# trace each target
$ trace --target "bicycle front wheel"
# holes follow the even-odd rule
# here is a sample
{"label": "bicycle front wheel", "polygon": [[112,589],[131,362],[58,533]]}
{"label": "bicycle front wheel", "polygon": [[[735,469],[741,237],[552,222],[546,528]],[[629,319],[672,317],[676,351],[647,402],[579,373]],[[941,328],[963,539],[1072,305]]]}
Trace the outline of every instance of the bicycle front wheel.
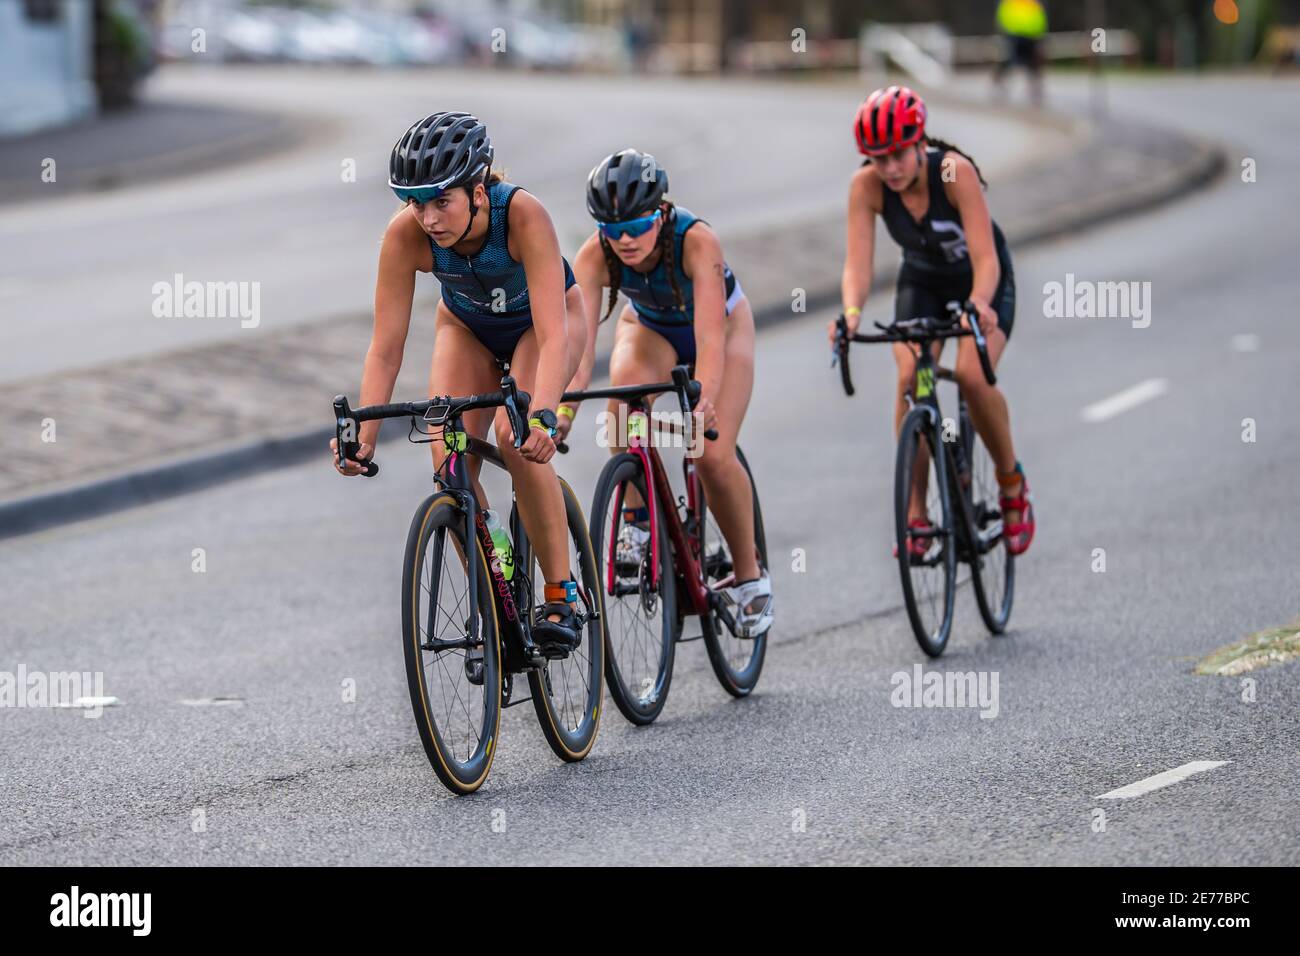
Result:
{"label": "bicycle front wheel", "polygon": [[[927,656],[938,657],[943,653],[950,635],[953,616],[956,578],[956,550],[953,535],[953,519],[951,499],[939,455],[946,454],[946,449],[936,441],[928,407],[917,407],[907,414],[900,430],[896,461],[895,502],[897,553],[905,605],[915,638]],[[924,496],[926,527],[911,527],[909,513],[914,496]]]}
{"label": "bicycle front wheel", "polygon": [[[715,610],[703,617],[703,632],[710,663],[717,679],[726,691],[736,697],[744,697],[750,694],[758,682],[764,662],[768,637],[767,633],[755,638],[737,638]],[[713,591],[720,582],[734,574],[733,562],[727,543],[709,509],[701,481],[698,491],[700,506],[700,553],[707,586]],[[737,446],[736,454],[750,481],[757,557],[761,570],[768,570],[768,557],[761,508],[752,473],[743,452]]]}
{"label": "bicycle front wheel", "polygon": [[[598,732],[603,694],[604,640],[604,609],[595,558],[584,515],[571,487],[560,478],[566,509],[569,534],[569,566],[595,615],[586,624],[579,646],[563,659],[549,661],[545,668],[528,671],[531,696],[543,733],[555,754],[567,762],[582,760],[589,753]],[[533,575],[534,595],[543,593],[544,577],[535,558],[529,561]],[[536,621],[537,603],[534,599],[529,608],[531,623]]]}
{"label": "bicycle front wheel", "polygon": [[626,451],[610,459],[599,477],[592,507],[591,539],[596,551],[597,589],[606,608],[605,629],[607,640],[606,673],[610,694],[622,714],[632,723],[642,725],[653,723],[664,707],[671,680],[677,631],[676,587],[670,543],[663,516],[657,509],[657,575],[654,549],[622,517],[630,491],[644,503],[649,501],[645,472],[639,457]]}
{"label": "bicycle front wheel", "polygon": [[[408,685],[418,731],[428,759],[440,781],[455,794],[468,794],[480,788],[493,762],[501,712],[501,661],[498,624],[489,583],[489,569],[476,538],[466,536],[467,520],[453,495],[440,493],[430,496],[415,513],[408,536],[403,575],[403,638]],[[478,607],[478,636],[468,634],[470,602]],[[477,563],[477,594],[469,594],[468,561]]]}

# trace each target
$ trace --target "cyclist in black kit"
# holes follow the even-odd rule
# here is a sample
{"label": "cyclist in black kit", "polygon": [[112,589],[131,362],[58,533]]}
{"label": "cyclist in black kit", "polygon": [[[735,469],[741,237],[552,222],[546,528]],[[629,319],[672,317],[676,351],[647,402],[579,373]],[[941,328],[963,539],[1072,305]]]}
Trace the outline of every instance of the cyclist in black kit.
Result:
{"label": "cyclist in black kit", "polygon": [[[872,93],[859,109],[854,128],[859,151],[869,157],[851,179],[847,251],[842,280],[843,313],[850,333],[856,333],[872,277],[875,219],[878,215],[903,251],[895,302],[895,320],[920,316],[942,317],[950,301],[975,303],[991,361],[996,366],[1008,340],[1014,320],[1015,290],[1011,259],[1002,230],[992,221],[981,187],[987,184],[969,156],[948,143],[925,136],[926,106],[919,96],[907,87],[892,86]],[[1012,442],[1007,402],[1001,391],[984,379],[973,339],[960,338],[955,373],[966,399],[973,423],[993,459],[1000,488],[1006,546],[1013,556],[1027,550],[1036,528],[1030,491]],[[915,361],[911,346],[896,344],[893,348],[899,371],[895,416],[896,429],[907,411],[903,395],[913,379]],[[912,527],[928,527],[924,495],[913,495],[908,521]],[[834,343],[835,322],[828,330]]]}

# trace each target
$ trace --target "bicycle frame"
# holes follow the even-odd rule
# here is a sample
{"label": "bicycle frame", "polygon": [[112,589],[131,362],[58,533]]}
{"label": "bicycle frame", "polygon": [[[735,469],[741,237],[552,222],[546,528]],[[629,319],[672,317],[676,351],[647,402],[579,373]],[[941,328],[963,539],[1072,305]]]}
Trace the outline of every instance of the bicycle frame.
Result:
{"label": "bicycle frame", "polygon": [[[685,613],[705,615],[713,608],[713,597],[706,584],[700,562],[690,544],[690,537],[677,512],[677,504],[662,461],[651,438],[653,424],[648,396],[673,391],[678,395],[688,447],[693,434],[685,423],[691,421],[691,405],[699,397],[699,383],[691,380],[688,366],[680,365],[672,369],[672,381],[654,386],[624,386],[564,393],[563,401],[578,401],[597,398],[618,399],[628,406],[628,451],[639,458],[647,492],[646,504],[650,527],[651,562],[650,579],[652,586],[659,587],[660,547],[658,513],[661,508],[666,511],[669,535],[677,557],[679,608]],[[686,483],[687,515],[699,516],[698,480],[692,459],[688,456],[683,466]],[[606,568],[606,594],[615,594],[615,569],[611,561]],[[624,492],[620,488],[614,501],[616,515],[621,513]],[[610,522],[610,536],[616,535],[618,524],[617,520]],[[705,430],[705,439],[716,439],[716,432]],[[616,541],[611,537],[610,546],[613,554]],[[700,538],[703,529],[696,528],[696,539]]]}
{"label": "bicycle frame", "polygon": [[[505,464],[497,447],[466,434],[459,416],[453,416],[444,424],[442,441],[449,454],[433,479],[440,490],[453,495],[474,531],[487,561],[491,590],[502,632],[503,668],[506,672],[519,673],[547,662],[532,639],[523,607],[531,607],[531,550],[518,509],[513,507],[510,529],[516,557],[515,567],[518,578],[507,582],[496,548],[486,524],[485,510],[480,506],[470,477],[466,459],[471,454],[504,470]],[[477,642],[481,639],[477,601],[470,601],[467,631],[470,640]],[[477,594],[479,569],[478,562],[467,560],[468,595]],[[435,621],[429,620],[426,633],[435,633]],[[430,616],[436,615],[438,609],[431,603],[428,612]]]}
{"label": "bicycle frame", "polygon": [[[651,420],[649,407],[642,401],[633,401],[629,403],[628,426],[628,450],[640,459],[648,493],[646,504],[649,515],[651,558],[651,586],[659,586],[659,528],[657,513],[661,507],[666,515],[669,537],[678,560],[677,592],[689,614],[707,614],[711,607],[711,596],[694,549],[690,546],[687,532],[678,514],[673,492],[662,460],[650,437]],[[687,514],[698,516],[697,478],[692,460],[688,457],[683,463],[687,494]],[[615,566],[610,562],[606,569],[606,586],[608,595],[615,592]],[[610,522],[610,554],[614,551],[618,522]],[[622,489],[615,497],[615,514],[622,509]]]}
{"label": "bicycle frame", "polygon": [[937,379],[955,380],[952,373],[935,362],[928,344],[922,346],[912,386],[903,395],[910,409],[922,406],[929,416],[929,427],[935,439],[935,447],[943,450],[935,462],[937,480],[947,483],[960,516],[956,529],[959,559],[974,562],[1000,542],[1000,533],[985,537],[979,533],[974,510],[974,503],[968,481],[973,463],[973,435],[968,428],[969,419],[964,395],[958,390],[959,413],[958,434],[952,442],[943,438],[943,417],[936,395]]}
{"label": "bicycle frame", "polygon": [[[970,491],[963,480],[973,465],[972,454],[973,436],[967,433],[965,424],[968,419],[965,398],[958,389],[961,432],[954,443],[943,441],[943,419],[936,395],[937,380],[941,378],[954,379],[951,372],[937,365],[931,349],[932,343],[949,338],[973,337],[986,380],[991,384],[996,384],[996,375],[988,358],[986,342],[969,301],[960,308],[950,307],[954,322],[963,310],[972,317],[966,327],[949,329],[928,319],[916,319],[890,326],[877,325],[884,334],[878,335],[848,334],[844,318],[839,319],[839,334],[833,355],[840,364],[845,392],[850,395],[854,393],[848,363],[848,344],[852,341],[868,343],[903,343],[917,346],[917,363],[912,383],[903,394],[910,410],[923,408],[928,418],[928,427],[935,438],[934,447],[943,451],[934,457],[937,480],[946,483],[954,495],[960,515],[956,530],[969,562],[977,561],[1000,541],[1000,532],[984,537],[978,533]],[[919,323],[924,332],[900,330],[900,326],[914,326]]]}

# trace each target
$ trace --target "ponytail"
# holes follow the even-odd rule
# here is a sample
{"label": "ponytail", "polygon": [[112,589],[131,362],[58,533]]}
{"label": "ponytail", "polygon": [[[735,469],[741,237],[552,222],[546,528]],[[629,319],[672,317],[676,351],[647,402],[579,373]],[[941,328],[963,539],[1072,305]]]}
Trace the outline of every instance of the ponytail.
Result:
{"label": "ponytail", "polygon": [[945,152],[949,151],[954,152],[963,157],[970,162],[975,171],[980,183],[983,188],[987,189],[988,185],[975,161],[970,155],[953,144],[943,140],[927,136],[926,141],[932,146],[940,150]]}

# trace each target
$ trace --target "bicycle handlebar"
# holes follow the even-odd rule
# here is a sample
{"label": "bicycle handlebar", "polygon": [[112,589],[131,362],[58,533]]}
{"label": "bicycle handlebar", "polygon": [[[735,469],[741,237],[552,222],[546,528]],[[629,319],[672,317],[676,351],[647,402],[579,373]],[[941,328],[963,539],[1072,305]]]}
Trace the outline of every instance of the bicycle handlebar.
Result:
{"label": "bicycle handlebar", "polygon": [[[855,393],[848,358],[850,342],[875,343],[912,343],[926,346],[933,341],[970,336],[974,338],[983,374],[989,385],[996,385],[997,378],[987,351],[987,339],[979,325],[978,312],[973,302],[967,300],[959,306],[950,307],[951,318],[947,320],[925,317],[900,320],[889,325],[875,324],[882,334],[848,333],[846,318],[842,315],[837,319],[835,342],[832,351],[832,365],[839,363],[842,383],[846,395],[851,396]],[[967,319],[966,326],[958,327],[963,314]]]}
{"label": "bicycle handlebar", "polygon": [[[692,411],[700,398],[702,387],[699,382],[690,378],[688,365],[677,365],[672,370],[672,381],[632,386],[623,386],[565,392],[560,400],[566,402],[579,402],[593,398],[609,398],[627,402],[644,398],[649,395],[672,391],[677,394],[684,423],[694,422]],[[704,435],[707,440],[716,440],[718,436],[716,429],[705,429]],[[683,424],[687,447],[691,444],[690,437],[691,424]],[[562,451],[567,451],[567,446]]]}
{"label": "bicycle handlebar", "polygon": [[445,406],[432,424],[444,424],[448,419],[478,408],[505,407],[511,425],[515,448],[519,448],[528,432],[526,420],[531,399],[529,393],[518,390],[513,377],[507,375],[502,378],[500,391],[462,397],[439,396],[416,402],[375,405],[352,409],[345,395],[337,395],[333,401],[336,424],[336,451],[338,466],[343,467],[349,459],[364,466],[364,477],[375,477],[380,469],[373,459],[356,458],[361,443],[356,440],[361,422],[404,417],[424,416],[430,409]]}

